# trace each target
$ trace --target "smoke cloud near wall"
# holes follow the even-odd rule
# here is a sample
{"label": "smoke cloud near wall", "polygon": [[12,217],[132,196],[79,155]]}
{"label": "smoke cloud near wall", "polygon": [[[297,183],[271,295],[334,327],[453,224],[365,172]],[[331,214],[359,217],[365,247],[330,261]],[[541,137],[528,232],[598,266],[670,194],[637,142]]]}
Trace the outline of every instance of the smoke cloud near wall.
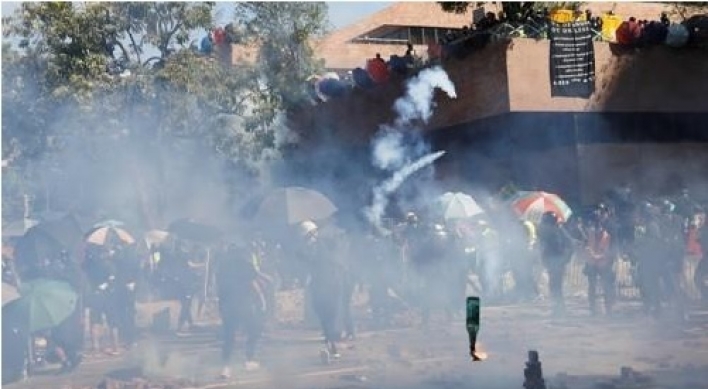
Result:
{"label": "smoke cloud near wall", "polygon": [[409,177],[418,171],[430,165],[445,154],[445,151],[431,152],[429,144],[423,139],[419,129],[416,125],[416,121],[427,123],[433,112],[433,99],[435,90],[440,89],[451,98],[457,98],[454,86],[445,71],[440,67],[434,67],[423,71],[407,83],[406,94],[395,102],[393,108],[397,115],[393,125],[382,125],[380,130],[372,141],[372,165],[392,175],[382,183],[374,188],[372,202],[364,211],[369,222],[380,231],[384,230],[383,220],[390,197],[403,183]]}

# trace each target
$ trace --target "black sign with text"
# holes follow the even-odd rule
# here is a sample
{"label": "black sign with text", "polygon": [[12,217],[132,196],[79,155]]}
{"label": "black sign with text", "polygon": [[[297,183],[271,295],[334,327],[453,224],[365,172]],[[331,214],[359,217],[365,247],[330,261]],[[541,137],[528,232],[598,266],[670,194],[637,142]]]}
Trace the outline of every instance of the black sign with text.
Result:
{"label": "black sign with text", "polygon": [[551,97],[578,97],[587,98],[591,96],[595,89],[595,65],[594,48],[592,40],[592,31],[588,22],[556,23],[552,22],[550,30],[550,65]]}

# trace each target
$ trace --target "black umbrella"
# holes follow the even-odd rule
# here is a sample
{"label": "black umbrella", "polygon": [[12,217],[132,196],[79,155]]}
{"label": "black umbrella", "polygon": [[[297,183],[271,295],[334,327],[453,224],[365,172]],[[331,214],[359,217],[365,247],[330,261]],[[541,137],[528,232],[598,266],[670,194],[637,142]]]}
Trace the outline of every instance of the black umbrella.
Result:
{"label": "black umbrella", "polygon": [[41,223],[29,229],[26,234],[19,239],[15,251],[15,255],[19,263],[31,263],[36,264],[41,260],[54,257],[64,250],[72,252],[79,247],[83,239],[83,233],[80,223],[77,218],[71,215]]}
{"label": "black umbrella", "polygon": [[180,219],[173,222],[169,225],[168,231],[183,239],[189,240],[197,242],[208,243],[214,242],[220,239],[222,232],[219,228],[199,222],[188,218]]}

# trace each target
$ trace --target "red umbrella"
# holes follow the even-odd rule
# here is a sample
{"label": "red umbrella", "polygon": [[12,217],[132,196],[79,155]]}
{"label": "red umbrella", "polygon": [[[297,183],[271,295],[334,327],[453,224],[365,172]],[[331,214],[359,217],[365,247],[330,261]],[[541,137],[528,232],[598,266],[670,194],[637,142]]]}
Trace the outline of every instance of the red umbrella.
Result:
{"label": "red umbrella", "polygon": [[572,214],[572,210],[568,206],[560,197],[555,194],[539,191],[527,192],[515,199],[512,204],[513,208],[521,218],[529,221],[536,222],[540,221],[542,215],[547,212],[553,212],[559,217],[561,222],[566,222]]}

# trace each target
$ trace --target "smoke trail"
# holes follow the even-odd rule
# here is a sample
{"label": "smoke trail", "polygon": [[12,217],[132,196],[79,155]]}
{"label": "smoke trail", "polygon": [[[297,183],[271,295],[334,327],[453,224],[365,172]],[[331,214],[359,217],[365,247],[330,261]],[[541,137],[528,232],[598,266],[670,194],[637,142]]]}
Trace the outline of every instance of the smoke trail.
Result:
{"label": "smoke trail", "polygon": [[445,154],[445,150],[429,154],[421,158],[397,171],[394,175],[382,184],[374,189],[374,196],[373,203],[366,211],[367,218],[379,231],[383,231],[384,229],[381,223],[388,201],[388,196],[397,190],[404,181],[411,175],[423,168],[431,164]]}
{"label": "smoke trail", "polygon": [[439,67],[436,67],[424,70],[415,78],[411,80],[407,86],[406,96],[399,98],[394,104],[394,109],[398,115],[396,122],[396,127],[400,128],[408,125],[414,120],[419,118],[425,122],[427,122],[432,114],[432,110],[434,91],[436,88],[440,88],[451,98],[456,98],[456,92],[453,84],[444,70]]}
{"label": "smoke trail", "polygon": [[369,221],[380,230],[382,229],[382,219],[391,194],[412,174],[435,161],[443,155],[444,151],[430,154],[429,145],[423,141],[422,137],[413,124],[415,120],[421,120],[426,124],[432,115],[434,93],[436,88],[443,90],[449,97],[456,98],[455,88],[445,71],[439,66],[422,71],[407,83],[406,95],[396,100],[393,107],[398,116],[393,125],[383,125],[372,143],[372,159],[373,165],[380,169],[390,172],[395,172],[392,177],[373,190],[373,203],[365,210],[365,214]]}

